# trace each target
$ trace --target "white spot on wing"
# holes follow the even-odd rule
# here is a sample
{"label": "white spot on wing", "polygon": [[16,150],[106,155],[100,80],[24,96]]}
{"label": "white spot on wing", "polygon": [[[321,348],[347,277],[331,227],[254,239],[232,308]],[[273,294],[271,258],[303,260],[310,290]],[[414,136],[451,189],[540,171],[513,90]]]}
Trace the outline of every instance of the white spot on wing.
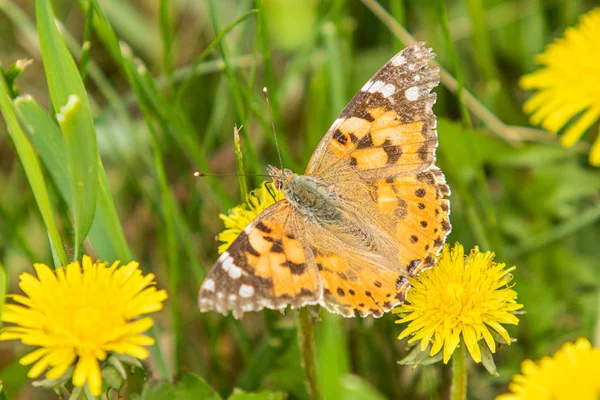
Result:
{"label": "white spot on wing", "polygon": [[230,294],[228,297],[228,301],[231,302],[235,302],[237,300],[237,296],[234,294]]}
{"label": "white spot on wing", "polygon": [[230,268],[233,264],[233,259],[229,254],[227,251],[225,251],[222,256],[223,257],[222,268],[225,272],[228,272]]}
{"label": "white spot on wing", "polygon": [[244,284],[243,283],[240,287],[239,291],[239,295],[244,298],[248,298],[252,296],[254,293],[254,289],[252,286]]}
{"label": "white spot on wing", "polygon": [[242,269],[234,265],[234,261],[233,259],[228,252],[224,252],[222,257],[224,257],[223,261],[221,266],[224,271],[228,273],[228,274],[232,279],[236,279],[240,277],[242,274]]}
{"label": "white spot on wing", "polygon": [[410,87],[410,88],[406,90],[405,95],[406,99],[410,101],[414,101],[418,99],[419,97],[419,89],[416,87]]}
{"label": "white spot on wing", "polygon": [[374,93],[378,91],[384,86],[385,86],[385,82],[381,81],[378,80],[373,83],[368,90],[369,93]]}
{"label": "white spot on wing", "polygon": [[242,274],[242,269],[234,265],[232,265],[228,273],[231,278],[234,279],[238,279]]}
{"label": "white spot on wing", "polygon": [[394,94],[396,88],[395,87],[393,84],[388,83],[379,90],[381,94],[382,93],[384,97],[385,98],[387,98]]}
{"label": "white spot on wing", "polygon": [[215,281],[212,279],[206,279],[203,285],[203,289],[209,292],[214,292],[215,288]]}
{"label": "white spot on wing", "polygon": [[415,75],[413,79],[415,80],[413,81],[418,81],[416,82],[420,81],[421,78],[420,75]]}
{"label": "white spot on wing", "polygon": [[398,54],[392,59],[391,63],[395,66],[399,66],[405,64],[407,60],[406,59],[402,54]]}

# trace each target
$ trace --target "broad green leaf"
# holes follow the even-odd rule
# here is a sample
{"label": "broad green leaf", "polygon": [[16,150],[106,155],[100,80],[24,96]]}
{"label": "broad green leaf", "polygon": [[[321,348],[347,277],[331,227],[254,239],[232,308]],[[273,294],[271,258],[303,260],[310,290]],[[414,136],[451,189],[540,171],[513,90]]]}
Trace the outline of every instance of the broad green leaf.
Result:
{"label": "broad green leaf", "polygon": [[228,399],[229,400],[284,400],[285,398],[284,394],[280,392],[273,392],[265,391],[258,393],[248,393],[236,388]]}
{"label": "broad green leaf", "polygon": [[194,400],[198,399],[213,400],[221,400],[221,398],[203,379],[191,373],[188,373],[183,375],[179,381],[175,384],[164,382],[153,385],[149,385],[145,387],[142,393],[141,400],[169,400],[173,399],[182,400]]}
{"label": "broad green leaf", "polygon": [[84,86],[75,63],[56,27],[53,10],[49,0],[36,0],[36,18],[41,51],[49,89],[54,109],[58,111],[57,119],[65,136],[68,150],[68,161],[71,178],[75,235],[75,251],[74,258],[79,258],[83,244],[90,229],[93,221],[96,208],[96,200],[98,184],[98,154],[95,131],[90,106]]}
{"label": "broad green leaf", "polygon": [[[72,202],[70,178],[67,165],[63,162],[67,157],[67,144],[56,123],[31,96],[24,96],[16,99],[14,104],[21,122],[27,132],[30,139],[67,204],[72,208]],[[124,262],[131,260],[131,254],[125,239],[112,197],[109,188],[105,170],[99,160],[99,189],[97,201],[97,211],[89,235],[90,242],[97,256],[104,260],[111,261],[119,259]]]}
{"label": "broad green leaf", "polygon": [[65,266],[68,261],[59,233],[54,217],[51,204],[42,171],[36,154],[31,144],[19,124],[3,77],[0,80],[0,107],[10,135],[18,154],[26,175],[30,184],[39,209],[45,224],[50,240],[60,264]]}

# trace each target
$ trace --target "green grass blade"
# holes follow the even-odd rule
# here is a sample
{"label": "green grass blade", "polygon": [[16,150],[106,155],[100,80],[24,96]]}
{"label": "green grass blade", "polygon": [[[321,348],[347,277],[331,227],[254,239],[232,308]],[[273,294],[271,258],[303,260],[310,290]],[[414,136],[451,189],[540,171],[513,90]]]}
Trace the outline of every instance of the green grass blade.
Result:
{"label": "green grass blade", "polygon": [[336,26],[332,21],[328,21],[323,26],[323,34],[325,38],[328,60],[330,85],[331,103],[331,118],[333,119],[343,110],[346,103],[345,97],[344,76],[344,70],[342,66],[340,48],[340,42]]}
{"label": "green grass blade", "polygon": [[[1,298],[0,305],[0,320],[1,321],[1,317],[3,312],[4,302],[5,297],[7,290],[8,284],[8,280],[6,271],[1,262],[0,265],[0,300]],[[0,328],[2,327],[1,322],[0,322]]]}
{"label": "green grass blade", "polygon": [[57,118],[65,136],[69,155],[68,160],[71,177],[75,236],[75,246],[74,259],[78,259],[81,255],[83,244],[91,227],[96,209],[96,201],[98,182],[98,154],[95,131],[89,101],[77,67],[55,25],[54,14],[49,0],[36,0],[36,18],[43,61],[53,106],[55,110],[61,110]]}
{"label": "green grass blade", "polygon": [[[404,0],[399,0],[397,1],[391,1],[390,8],[391,14],[399,24],[405,26],[406,24],[407,13],[406,6],[404,3]],[[404,47],[400,39],[394,36],[393,42],[395,51],[398,52],[404,48]]]}
{"label": "green grass blade", "polygon": [[448,20],[446,6],[443,0],[437,0],[437,13],[441,27],[445,44],[446,50],[450,56],[451,61],[453,65],[456,78],[458,84],[457,93],[457,98],[459,102],[459,108],[463,124],[466,129],[472,129],[472,124],[468,110],[463,98],[464,86],[462,75],[462,70],[450,32],[448,24]]}
{"label": "green grass blade", "polygon": [[160,0],[159,7],[159,15],[161,36],[163,48],[163,68],[168,78],[171,89],[173,89],[173,54],[172,56],[173,48],[173,32],[171,14],[171,2],[168,0]]}
{"label": "green grass blade", "polygon": [[247,180],[245,175],[245,171],[243,161],[243,157],[241,145],[240,141],[239,130],[244,128],[242,127],[238,128],[237,125],[234,129],[234,144],[236,159],[237,173],[239,174],[238,178],[240,187],[240,191],[241,203],[245,202],[248,191]]}
{"label": "green grass blade", "polygon": [[98,157],[98,163],[99,167],[98,174],[98,187],[97,210],[96,217],[89,234],[89,239],[95,252],[101,259],[108,260],[120,260],[124,262],[130,261],[133,257],[131,250],[129,249],[110,189],[107,176],[101,162],[100,157]]}
{"label": "green grass blade", "polygon": [[348,374],[350,369],[349,364],[349,356],[347,350],[347,334],[343,327],[345,320],[338,315],[323,312],[321,324],[317,327],[317,331],[315,335],[316,341],[317,367],[322,390],[325,398],[329,400],[343,399],[341,392],[341,388],[342,378]]}
{"label": "green grass blade", "polygon": [[82,45],[79,65],[80,73],[83,81],[85,81],[87,76],[87,72],[89,59],[89,55],[91,46],[91,36],[93,28],[93,24],[94,8],[92,3],[90,2],[87,7],[86,15],[86,19],[83,43]]}
{"label": "green grass blade", "polygon": [[494,48],[489,35],[489,27],[487,23],[485,8],[485,3],[481,0],[467,0],[467,6],[473,30],[472,37],[476,57],[475,58],[481,72],[487,85],[493,84],[491,88],[497,91],[501,88],[498,81],[499,75],[495,60],[494,52]]}
{"label": "green grass blade", "polygon": [[48,193],[42,171],[36,154],[31,144],[19,124],[10,98],[8,94],[8,89],[3,77],[0,77],[0,110],[8,127],[8,130],[26,174],[47,230],[51,244],[58,259],[61,265],[66,265],[68,261],[54,217],[52,208]]}
{"label": "green grass blade", "polygon": [[16,111],[22,125],[34,147],[38,153],[46,168],[58,189],[60,194],[66,202],[70,209],[72,207],[72,199],[70,178],[67,164],[64,161],[68,155],[67,145],[65,139],[56,123],[36,101],[29,94],[15,99],[14,104]]}

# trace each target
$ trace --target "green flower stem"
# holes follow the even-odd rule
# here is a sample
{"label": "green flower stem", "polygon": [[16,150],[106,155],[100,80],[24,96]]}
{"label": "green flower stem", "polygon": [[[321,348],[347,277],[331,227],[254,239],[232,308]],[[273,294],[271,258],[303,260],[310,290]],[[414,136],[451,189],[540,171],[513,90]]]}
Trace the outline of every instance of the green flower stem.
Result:
{"label": "green flower stem", "polygon": [[299,345],[302,357],[302,361],[306,376],[307,384],[310,396],[314,400],[321,400],[323,398],[318,379],[315,350],[314,337],[314,329],[312,317],[306,307],[302,307],[298,313],[298,335]]}
{"label": "green flower stem", "polygon": [[597,294],[598,298],[597,299],[598,303],[597,304],[597,312],[595,326],[594,332],[593,345],[596,347],[600,347],[600,289]]}
{"label": "green flower stem", "polygon": [[451,400],[466,400],[467,377],[466,370],[466,357],[465,344],[461,342],[456,349],[452,357],[452,373]]}

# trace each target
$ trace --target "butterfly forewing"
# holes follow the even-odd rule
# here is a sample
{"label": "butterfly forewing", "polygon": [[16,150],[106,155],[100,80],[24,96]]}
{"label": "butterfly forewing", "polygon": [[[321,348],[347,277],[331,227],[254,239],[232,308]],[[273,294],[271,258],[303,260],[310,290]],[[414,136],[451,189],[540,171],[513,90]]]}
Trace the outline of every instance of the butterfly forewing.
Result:
{"label": "butterfly forewing", "polygon": [[434,55],[429,49],[420,44],[404,49],[383,66],[362,88],[330,128],[313,155],[306,173],[315,176],[332,187],[346,201],[372,213],[371,220],[374,229],[382,231],[394,238],[397,252],[394,257],[398,270],[407,275],[415,275],[424,268],[431,267],[451,228],[449,221],[449,201],[443,197],[450,193],[443,174],[434,164],[437,144],[436,121],[432,108],[437,96],[430,91],[439,83],[439,69],[428,62]]}
{"label": "butterfly forewing", "polygon": [[432,109],[436,96],[431,90],[439,83],[439,68],[429,65],[429,61],[434,55],[429,49],[420,44],[404,49],[381,68],[361,89],[335,121],[317,147],[307,167],[306,174],[333,180],[339,172],[344,170],[343,163],[352,167],[352,171],[367,178],[377,175],[373,170],[385,170],[385,174],[390,175],[424,170],[434,163],[437,143],[436,122]]}

